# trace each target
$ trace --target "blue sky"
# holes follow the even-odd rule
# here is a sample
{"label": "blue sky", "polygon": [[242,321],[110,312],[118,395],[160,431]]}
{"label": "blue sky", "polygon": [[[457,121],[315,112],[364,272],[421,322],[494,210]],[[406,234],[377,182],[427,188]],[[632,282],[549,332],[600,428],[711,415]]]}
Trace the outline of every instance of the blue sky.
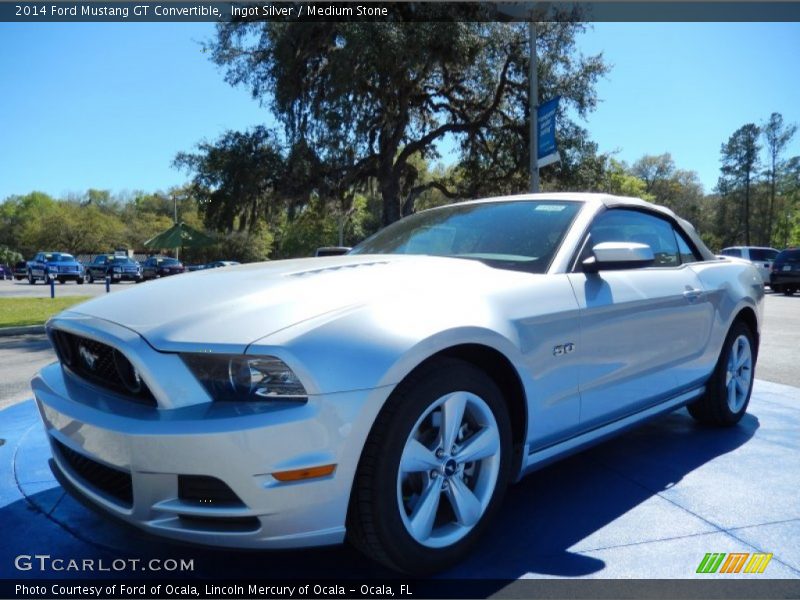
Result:
{"label": "blue sky", "polygon": [[[213,35],[212,23],[126,23],[62,24],[0,23],[0,199],[38,189],[56,196],[79,193],[91,187],[121,192],[140,189],[153,191],[184,183],[188,176],[170,166],[176,152],[192,149],[201,139],[215,139],[221,132],[270,122],[269,112],[252,99],[247,89],[228,86],[221,73],[200,50],[199,42]],[[800,52],[800,24],[796,23],[663,23],[598,23],[578,40],[584,54],[603,53],[613,70],[596,88],[602,103],[585,124],[602,151],[616,151],[617,158],[631,162],[645,154],[672,153],[678,167],[697,171],[708,192],[719,177],[719,147],[741,124],[764,121],[772,111],[781,112],[787,121],[800,123],[800,84],[796,62]],[[800,154],[800,135],[788,150],[790,155]]]}

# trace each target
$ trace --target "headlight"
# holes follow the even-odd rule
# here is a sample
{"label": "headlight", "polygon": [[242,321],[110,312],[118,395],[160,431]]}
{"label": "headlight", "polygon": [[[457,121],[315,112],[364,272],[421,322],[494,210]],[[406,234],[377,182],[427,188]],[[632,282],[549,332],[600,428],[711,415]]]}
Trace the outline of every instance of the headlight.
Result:
{"label": "headlight", "polygon": [[206,389],[214,400],[225,401],[265,401],[284,400],[302,402],[307,401],[307,393],[304,387],[292,370],[278,358],[269,356],[259,357],[195,354],[183,354],[181,357],[195,376]]}

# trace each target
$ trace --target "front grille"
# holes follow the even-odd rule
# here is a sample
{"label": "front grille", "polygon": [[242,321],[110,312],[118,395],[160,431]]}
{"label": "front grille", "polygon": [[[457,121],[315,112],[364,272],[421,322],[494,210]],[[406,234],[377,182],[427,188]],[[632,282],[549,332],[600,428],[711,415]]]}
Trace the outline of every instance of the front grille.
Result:
{"label": "front grille", "polygon": [[53,330],[52,337],[60,362],[77,375],[101,386],[122,394],[129,398],[148,405],[157,406],[156,401],[148,387],[141,379],[131,363],[121,352],[101,342],[60,330]]}
{"label": "front grille", "polygon": [[111,497],[128,507],[132,506],[133,502],[132,485],[132,480],[129,473],[103,465],[75,451],[53,438],[53,443],[60,455],[74,473],[90,486]]}
{"label": "front grille", "polygon": [[184,501],[189,501],[212,506],[244,506],[244,504],[228,485],[216,478],[208,476],[180,475],[178,479],[179,498]]}

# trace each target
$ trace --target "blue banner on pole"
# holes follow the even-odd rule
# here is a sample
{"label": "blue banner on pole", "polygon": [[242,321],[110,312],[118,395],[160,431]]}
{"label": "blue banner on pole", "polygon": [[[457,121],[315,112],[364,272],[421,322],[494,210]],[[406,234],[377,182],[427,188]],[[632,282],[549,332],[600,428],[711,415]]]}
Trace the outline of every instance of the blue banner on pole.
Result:
{"label": "blue banner on pole", "polygon": [[558,96],[540,105],[538,109],[538,134],[537,138],[538,144],[538,150],[537,154],[539,159],[545,158],[556,153],[557,149],[555,135],[555,121],[560,98]]}

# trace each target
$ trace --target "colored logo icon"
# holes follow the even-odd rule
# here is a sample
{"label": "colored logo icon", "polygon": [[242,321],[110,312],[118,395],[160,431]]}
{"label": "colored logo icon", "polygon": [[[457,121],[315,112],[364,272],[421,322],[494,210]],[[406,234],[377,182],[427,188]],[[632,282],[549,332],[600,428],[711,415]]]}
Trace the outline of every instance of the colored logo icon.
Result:
{"label": "colored logo icon", "polygon": [[773,555],[772,553],[706,553],[704,557],[697,568],[696,572],[703,574],[735,574],[741,572],[751,574],[760,574],[764,572]]}

